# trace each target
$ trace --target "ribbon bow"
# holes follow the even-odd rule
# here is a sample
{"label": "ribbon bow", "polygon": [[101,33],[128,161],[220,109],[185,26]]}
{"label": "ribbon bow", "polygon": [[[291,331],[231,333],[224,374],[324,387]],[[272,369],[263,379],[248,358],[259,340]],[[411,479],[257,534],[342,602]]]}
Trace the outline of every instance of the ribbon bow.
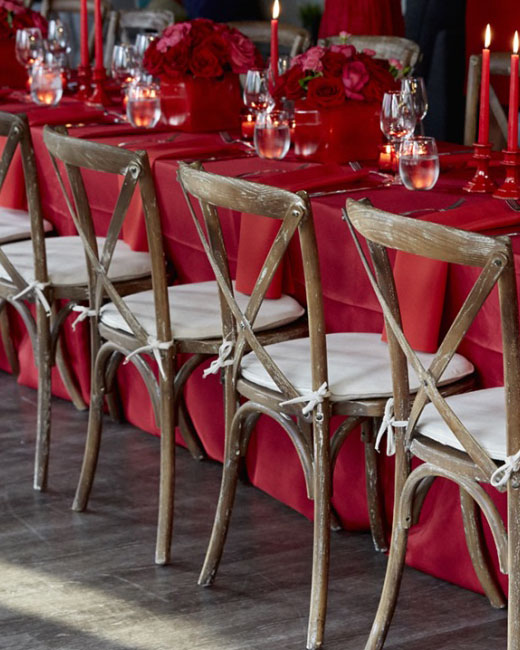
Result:
{"label": "ribbon bow", "polygon": [[393,406],[394,408],[394,402],[393,398],[389,398],[386,403],[382,422],[375,441],[375,450],[379,452],[380,444],[383,436],[387,432],[387,439],[386,454],[390,456],[394,455],[396,450],[395,443],[395,435],[393,427],[408,427],[408,420],[404,421],[395,420]]}
{"label": "ribbon bow", "polygon": [[209,375],[217,373],[220,369],[233,364],[233,359],[227,359],[232,351],[233,347],[233,342],[224,339],[222,343],[219,348],[218,357],[212,361],[208,368],[205,369],[203,373],[203,379],[207,378]]}
{"label": "ribbon bow", "polygon": [[490,484],[496,488],[504,487],[510,479],[512,473],[520,470],[520,450],[513,455],[506,457],[504,463],[494,471],[490,479]]}
{"label": "ribbon bow", "polygon": [[79,314],[72,324],[72,330],[75,331],[77,325],[83,321],[87,318],[96,316],[96,310],[90,309],[86,307],[79,305],[75,305],[72,309],[72,311],[80,313]]}
{"label": "ribbon bow", "polygon": [[306,393],[292,399],[280,402],[278,406],[283,406],[291,404],[302,403],[307,403],[302,410],[303,415],[306,415],[312,411],[318,404],[323,402],[324,398],[331,396],[327,386],[327,382],[324,382],[317,390]]}
{"label": "ribbon bow", "polygon": [[17,301],[27,294],[34,292],[35,299],[41,303],[45,310],[47,316],[51,316],[51,308],[43,292],[43,290],[50,284],[36,281],[32,281],[21,291],[10,299]]}
{"label": "ribbon bow", "polygon": [[153,355],[158,365],[161,376],[165,381],[166,375],[162,362],[160,351],[162,350],[166,350],[173,346],[173,341],[161,342],[151,336],[146,344],[136,349],[127,355],[123,363],[126,364],[130,361],[133,356],[146,352],[152,352]]}

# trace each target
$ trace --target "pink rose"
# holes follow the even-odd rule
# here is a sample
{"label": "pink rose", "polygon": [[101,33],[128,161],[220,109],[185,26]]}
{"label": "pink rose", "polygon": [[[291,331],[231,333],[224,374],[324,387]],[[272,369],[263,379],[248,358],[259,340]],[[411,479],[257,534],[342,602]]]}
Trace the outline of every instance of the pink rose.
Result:
{"label": "pink rose", "polygon": [[361,51],[368,56],[372,56],[373,58],[376,54],[376,51],[370,48],[365,48]]}
{"label": "pink rose", "polygon": [[13,14],[21,13],[26,10],[21,2],[19,2],[8,0],[1,0],[0,5],[2,7],[7,11],[13,12]]}
{"label": "pink rose", "polygon": [[294,58],[291,64],[291,67],[298,65],[304,70],[319,72],[323,72],[323,66],[321,60],[327,50],[319,45],[311,48],[304,53]]}
{"label": "pink rose", "polygon": [[330,47],[330,51],[342,54],[348,59],[352,58],[356,51],[355,46],[348,44],[335,44]]}
{"label": "pink rose", "polygon": [[364,96],[359,91],[369,82],[369,74],[364,64],[360,61],[347,61],[343,69],[342,79],[345,90],[345,94],[348,98],[358,100],[363,100]]}
{"label": "pink rose", "polygon": [[400,60],[393,58],[392,58],[388,60],[389,64],[398,70],[402,70],[403,68],[403,66]]}
{"label": "pink rose", "polygon": [[157,51],[164,53],[169,47],[175,47],[180,42],[188,36],[191,30],[191,24],[186,22],[167,26],[157,44]]}
{"label": "pink rose", "polygon": [[230,58],[232,71],[236,73],[245,73],[250,68],[254,67],[257,59],[256,54],[256,50],[253,42],[236,29],[231,29],[229,32]]}

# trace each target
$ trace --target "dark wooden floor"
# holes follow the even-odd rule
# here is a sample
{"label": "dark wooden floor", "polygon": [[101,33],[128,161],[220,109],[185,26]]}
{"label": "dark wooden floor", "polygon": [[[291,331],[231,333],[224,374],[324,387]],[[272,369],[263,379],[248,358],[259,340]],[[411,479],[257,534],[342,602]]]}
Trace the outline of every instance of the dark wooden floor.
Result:
{"label": "dark wooden floor", "polygon": [[[87,416],[63,401],[54,402],[50,490],[45,494],[34,493],[31,486],[35,391],[18,387],[11,377],[0,373],[1,414],[0,423],[0,649],[5,650],[242,650],[303,649],[306,631],[312,530],[310,522],[252,487],[241,485],[228,544],[215,587],[204,589],[195,584],[208,538],[219,483],[220,467],[213,463],[195,463],[183,449],[178,452],[178,481],[173,566],[153,566],[158,440],[126,425],[107,424],[99,469],[89,512],[80,515],[69,510],[78,474]],[[484,598],[411,570],[407,570],[395,623],[386,647],[412,650],[505,648],[506,613],[492,609]],[[362,650],[378,599],[386,558],[373,552],[368,534],[334,533],[326,650]]]}

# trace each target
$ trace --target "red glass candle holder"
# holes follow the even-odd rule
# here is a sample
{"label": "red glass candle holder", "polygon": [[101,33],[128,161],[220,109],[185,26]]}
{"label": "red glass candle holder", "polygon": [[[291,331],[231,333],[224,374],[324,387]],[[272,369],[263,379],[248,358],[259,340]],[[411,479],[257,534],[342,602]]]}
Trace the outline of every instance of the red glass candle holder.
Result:
{"label": "red glass candle holder", "polygon": [[379,148],[378,167],[379,171],[384,172],[396,172],[396,159],[394,147],[390,142],[385,144],[381,144]]}
{"label": "red glass candle holder", "polygon": [[241,132],[243,140],[252,141],[254,134],[254,129],[256,117],[256,112],[252,109],[245,107],[241,112]]}
{"label": "red glass candle holder", "polygon": [[78,84],[78,89],[76,94],[76,98],[82,101],[87,101],[90,97],[92,93],[91,82],[91,69],[90,65],[83,66],[81,64],[78,68],[77,80]]}
{"label": "red glass candle holder", "polygon": [[92,77],[94,89],[92,94],[89,99],[90,103],[104,106],[108,106],[112,104],[112,102],[106,91],[107,77],[106,71],[104,67],[99,68],[94,68]]}
{"label": "red glass candle holder", "polygon": [[495,189],[496,185],[489,175],[489,164],[491,157],[491,144],[489,143],[484,144],[474,143],[474,150],[473,157],[477,164],[477,168],[473,177],[463,188],[464,191],[478,193],[487,193],[491,192]]}
{"label": "red glass candle holder", "polygon": [[502,185],[493,195],[494,198],[509,199],[520,199],[520,151],[511,151],[503,150],[503,156],[502,163],[505,167],[506,171],[506,177]]}

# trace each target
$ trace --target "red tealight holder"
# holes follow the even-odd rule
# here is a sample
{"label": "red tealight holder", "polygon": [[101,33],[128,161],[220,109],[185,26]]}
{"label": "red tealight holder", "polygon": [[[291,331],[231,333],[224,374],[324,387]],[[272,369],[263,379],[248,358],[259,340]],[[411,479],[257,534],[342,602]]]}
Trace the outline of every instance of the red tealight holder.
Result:
{"label": "red tealight holder", "polygon": [[256,119],[256,113],[253,109],[245,108],[241,112],[241,132],[243,140],[253,140],[255,123]]}
{"label": "red tealight holder", "polygon": [[502,162],[506,170],[506,177],[502,185],[493,195],[493,197],[504,199],[520,199],[520,151],[512,151],[504,150]]}
{"label": "red tealight holder", "polygon": [[380,145],[379,150],[378,167],[379,171],[384,172],[395,172],[396,160],[395,151],[393,145],[390,143]]}
{"label": "red tealight holder", "polygon": [[489,175],[489,164],[491,157],[491,143],[486,144],[474,143],[474,150],[473,157],[477,164],[477,168],[473,177],[463,188],[464,191],[476,193],[487,193],[491,192],[495,189],[496,185]]}

